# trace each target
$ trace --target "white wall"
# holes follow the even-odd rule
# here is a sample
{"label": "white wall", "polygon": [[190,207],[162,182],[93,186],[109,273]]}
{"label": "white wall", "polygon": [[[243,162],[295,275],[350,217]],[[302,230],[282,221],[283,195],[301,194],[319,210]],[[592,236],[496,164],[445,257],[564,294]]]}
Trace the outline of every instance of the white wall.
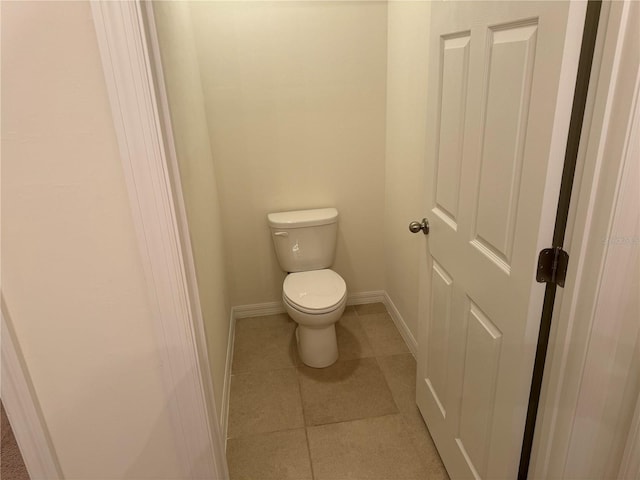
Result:
{"label": "white wall", "polygon": [[427,243],[422,234],[412,235],[408,230],[408,223],[413,220],[419,220],[429,213],[424,202],[425,195],[424,164],[427,146],[426,142],[427,96],[430,7],[429,2],[392,1],[388,3],[387,97],[386,136],[384,261],[386,290],[415,338],[418,333],[419,268],[424,268],[425,263],[420,261],[420,249],[426,249]]}
{"label": "white wall", "polygon": [[218,175],[232,306],[280,300],[283,274],[277,263],[266,220],[267,212],[330,206],[336,206],[340,213],[338,248],[334,267],[345,279],[350,293],[384,289],[383,238],[387,2],[205,2],[191,4],[214,163]]}
{"label": "white wall", "polygon": [[225,256],[218,190],[209,140],[209,134],[199,69],[195,48],[189,4],[185,2],[155,2],[153,6],[163,67],[181,183],[187,217],[199,292],[200,303],[206,332],[208,352],[218,417],[222,416],[225,367],[229,331],[230,309],[225,271]]}
{"label": "white wall", "polygon": [[65,478],[74,479],[99,479],[184,478],[186,472],[180,471],[160,373],[160,360],[128,201],[90,9],[88,2],[2,2],[2,286],[7,309]]}

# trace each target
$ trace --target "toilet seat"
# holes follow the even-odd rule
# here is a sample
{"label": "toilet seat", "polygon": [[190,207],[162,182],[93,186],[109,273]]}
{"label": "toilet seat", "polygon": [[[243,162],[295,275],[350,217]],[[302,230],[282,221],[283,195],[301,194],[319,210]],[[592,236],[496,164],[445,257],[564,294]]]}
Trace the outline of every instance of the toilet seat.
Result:
{"label": "toilet seat", "polygon": [[283,300],[295,309],[308,314],[322,314],[333,311],[341,305],[346,296],[346,284],[340,275],[329,269],[291,273],[285,279],[283,285]]}

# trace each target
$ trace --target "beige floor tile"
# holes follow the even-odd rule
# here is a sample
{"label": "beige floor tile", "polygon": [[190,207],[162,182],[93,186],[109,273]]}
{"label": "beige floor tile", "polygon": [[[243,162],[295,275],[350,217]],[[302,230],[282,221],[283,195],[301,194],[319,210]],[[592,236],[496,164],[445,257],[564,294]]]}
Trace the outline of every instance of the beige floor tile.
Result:
{"label": "beige floor tile", "polygon": [[307,428],[310,450],[315,480],[421,480],[429,478],[425,467],[413,445],[405,423],[399,414]]}
{"label": "beige floor tile", "polygon": [[417,412],[416,399],[416,362],[414,358],[410,353],[397,355],[377,357],[378,362],[391,391],[393,397],[399,409],[403,413],[413,413]]}
{"label": "beige floor tile", "polygon": [[285,314],[239,319],[236,325],[232,370],[234,374],[239,373],[272,370],[296,365],[298,361],[294,335],[296,324]]}
{"label": "beige floor tile", "polygon": [[233,375],[231,379],[230,405],[229,416],[229,437],[236,437],[244,435],[286,430],[304,426],[300,393],[296,372],[294,367],[271,371],[237,375]]}
{"label": "beige floor tile", "polygon": [[428,473],[429,480],[448,480],[449,477],[430,434],[422,418],[418,412],[418,417],[402,414],[404,419],[413,444],[419,455],[420,459]]}
{"label": "beige floor tile", "polygon": [[368,303],[370,304],[354,305],[355,309],[358,315],[363,315],[379,313],[387,313],[386,308],[383,303]]}
{"label": "beige floor tile", "polygon": [[227,445],[227,457],[231,480],[312,480],[312,475],[305,432],[304,429],[293,430],[229,439]]}
{"label": "beige floor tile", "polygon": [[374,351],[377,356],[401,354],[409,352],[408,348],[389,315],[385,313],[378,313],[376,314],[370,314],[359,316],[361,324]]}
{"label": "beige floor tile", "polygon": [[298,368],[306,425],[318,425],[355,419],[386,415],[398,411],[378,364],[374,358],[366,358],[341,362],[323,369],[316,369],[304,366]]}
{"label": "beige floor tile", "polygon": [[357,316],[343,316],[336,325],[336,332],[339,354],[339,360],[342,361],[360,358],[372,357],[374,354],[368,339],[363,329]]}
{"label": "beige floor tile", "polygon": [[429,479],[446,479],[448,476],[422,417],[416,404],[416,362],[412,354],[403,354],[399,355],[387,356],[377,358],[379,364],[392,393],[394,399],[405,421],[413,443],[420,454],[420,457],[429,473]]}
{"label": "beige floor tile", "polygon": [[357,314],[355,306],[346,306],[345,310],[342,317],[348,317],[357,316]]}

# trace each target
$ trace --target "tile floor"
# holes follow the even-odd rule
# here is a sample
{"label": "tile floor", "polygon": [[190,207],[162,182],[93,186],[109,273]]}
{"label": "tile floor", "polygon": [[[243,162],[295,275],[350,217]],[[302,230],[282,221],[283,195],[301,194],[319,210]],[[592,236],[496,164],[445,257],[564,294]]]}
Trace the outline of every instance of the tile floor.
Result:
{"label": "tile floor", "polygon": [[340,357],[337,363],[325,369],[313,369],[302,364],[297,355],[294,333],[296,324],[284,314],[237,320],[231,383],[227,455],[232,480],[284,480],[291,479],[340,480],[449,479],[415,403],[415,361],[382,303],[348,307],[336,327]]}

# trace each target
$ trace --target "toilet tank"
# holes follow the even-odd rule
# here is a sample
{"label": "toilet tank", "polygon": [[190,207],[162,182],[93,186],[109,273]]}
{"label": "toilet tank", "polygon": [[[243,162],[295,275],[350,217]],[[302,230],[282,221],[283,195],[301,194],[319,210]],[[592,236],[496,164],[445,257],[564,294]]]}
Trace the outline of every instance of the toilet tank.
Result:
{"label": "toilet tank", "polygon": [[277,257],[282,269],[287,272],[298,272],[328,268],[334,263],[337,233],[338,211],[334,208],[324,208],[322,209],[304,210],[274,213],[269,213],[267,217]]}

